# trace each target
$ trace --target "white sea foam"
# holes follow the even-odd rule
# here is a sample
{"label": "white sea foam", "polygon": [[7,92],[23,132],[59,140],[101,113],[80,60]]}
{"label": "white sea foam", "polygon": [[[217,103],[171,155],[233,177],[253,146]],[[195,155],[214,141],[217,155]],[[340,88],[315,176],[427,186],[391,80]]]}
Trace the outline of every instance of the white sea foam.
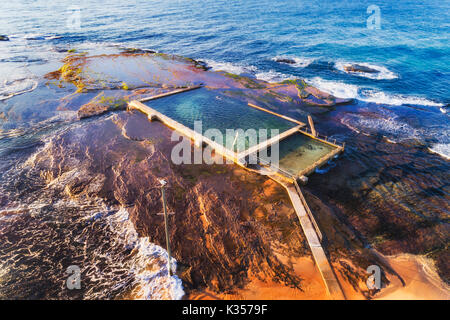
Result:
{"label": "white sea foam", "polygon": [[433,127],[429,128],[416,128],[407,123],[396,115],[390,112],[377,115],[377,117],[369,116],[362,114],[345,114],[341,119],[341,123],[353,131],[366,135],[375,135],[380,134],[390,143],[399,143],[413,139],[425,143],[430,139],[436,141],[427,148],[430,152],[438,154],[445,159],[450,160],[450,145],[449,141],[450,135],[450,130],[445,128],[437,128]]}
{"label": "white sea foam", "polygon": [[256,67],[249,65],[246,66],[228,62],[220,62],[208,59],[200,59],[203,61],[207,63],[207,65],[211,67],[213,71],[223,71],[238,75],[245,74],[245,73],[250,74],[254,73],[257,69]]}
{"label": "white sea foam", "polygon": [[396,105],[418,105],[423,106],[442,107],[443,104],[420,97],[408,96],[403,95],[387,94],[383,92],[370,89],[365,90],[361,90],[359,97],[363,101],[381,104]]}
{"label": "white sea foam", "polygon": [[343,83],[345,82],[326,80],[318,77],[310,79],[305,79],[306,82],[328,93],[340,98],[350,98],[372,103],[391,105],[413,105],[437,107],[443,107],[445,104],[420,97],[410,96],[395,94],[388,94],[384,92],[369,88],[361,88],[355,85]]}
{"label": "white sea foam", "polygon": [[297,77],[290,75],[285,74],[272,70],[270,70],[266,72],[257,72],[256,71],[255,76],[258,80],[262,80],[271,83],[282,82],[280,81],[296,79]]}
{"label": "white sea foam", "polygon": [[[335,67],[336,69],[345,73],[357,76],[364,77],[377,80],[390,80],[398,78],[398,75],[383,66],[375,65],[367,63],[362,63],[342,62],[340,61],[335,63]],[[344,67],[346,66],[355,65],[355,64],[363,66],[372,69],[379,71],[376,73],[356,72],[346,71]]]}
{"label": "white sea foam", "polygon": [[345,98],[350,99],[357,98],[359,89],[358,86],[336,81],[325,80],[319,77],[317,77],[310,79],[304,79],[307,83],[339,98]]}
{"label": "white sea foam", "polygon": [[422,136],[421,130],[414,128],[408,124],[397,119],[396,115],[380,115],[380,117],[374,118],[359,114],[347,114],[342,117],[341,122],[343,124],[353,131],[367,135],[377,134],[381,134],[391,143],[397,143],[405,140],[414,139],[420,140]]}
{"label": "white sea foam", "polygon": [[435,153],[448,160],[450,160],[450,143],[437,143],[428,148],[433,153]]}
{"label": "white sea foam", "polygon": [[19,78],[21,79],[9,80],[4,80],[3,83],[0,83],[0,101],[5,100],[18,95],[35,90],[38,84],[36,80],[29,78]]}
{"label": "white sea foam", "polygon": [[243,65],[227,62],[218,62],[213,60],[205,59],[200,59],[207,63],[211,67],[213,71],[223,71],[238,75],[247,74],[255,77],[256,79],[266,81],[272,83],[278,82],[291,79],[295,79],[296,77],[278,72],[274,70],[264,71],[260,71],[257,67],[250,65]]}
{"label": "white sea foam", "polygon": [[[304,68],[308,66],[315,60],[314,58],[298,57],[286,55],[278,55],[280,56],[276,56],[271,60],[278,62],[277,60],[282,59],[291,59],[296,62],[293,64],[287,64],[295,67],[300,68]],[[284,62],[279,62],[282,63]]]}
{"label": "white sea foam", "polygon": [[[120,239],[127,248],[137,252],[133,256],[130,271],[133,273],[135,280],[134,286],[136,289],[133,293],[134,298],[141,299],[162,300],[160,299],[179,300],[184,296],[184,291],[182,285],[182,281],[175,275],[168,277],[168,273],[167,264],[168,254],[163,248],[150,242],[148,237],[139,237],[130,218],[126,208],[122,208],[114,214],[107,217],[108,222],[113,230],[118,233]],[[176,271],[176,261],[172,257],[171,262],[171,269]],[[98,218],[96,215],[91,218]]]}

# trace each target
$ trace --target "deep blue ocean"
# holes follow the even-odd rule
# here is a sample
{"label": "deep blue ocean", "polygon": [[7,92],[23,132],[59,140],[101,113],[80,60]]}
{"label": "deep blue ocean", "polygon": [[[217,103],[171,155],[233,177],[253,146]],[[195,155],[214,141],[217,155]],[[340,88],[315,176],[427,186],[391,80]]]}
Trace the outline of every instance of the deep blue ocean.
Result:
{"label": "deep blue ocean", "polygon": [[[401,187],[393,190],[389,184],[382,184],[382,193],[421,215],[449,215],[450,127],[449,123],[450,83],[450,1],[435,0],[319,1],[272,0],[134,1],[22,1],[2,1],[0,13],[0,35],[7,35],[11,41],[0,41],[0,154],[4,157],[0,162],[0,181],[15,179],[12,163],[21,157],[12,154],[12,149],[26,148],[42,135],[51,136],[53,128],[49,121],[58,113],[53,107],[40,105],[39,96],[26,95],[42,83],[42,75],[61,67],[60,61],[71,48],[87,49],[92,53],[107,53],[115,46],[132,47],[176,54],[206,61],[215,70],[224,70],[272,82],[298,77],[338,97],[355,99],[354,103],[341,107],[321,117],[320,130],[348,143],[347,159],[374,170],[389,164],[373,157],[377,154],[362,154],[357,135],[381,137],[383,143],[400,144],[407,150],[412,145],[416,149],[408,155],[410,162],[400,169],[414,176],[410,181],[437,179],[433,188],[419,187],[420,191]],[[347,73],[342,66],[352,63],[360,64],[378,70],[376,74]],[[278,62],[276,58],[289,58],[295,61],[293,65]],[[312,185],[322,183],[326,178],[312,178]],[[332,123],[346,129],[330,129]],[[17,202],[26,201],[17,195]]]}

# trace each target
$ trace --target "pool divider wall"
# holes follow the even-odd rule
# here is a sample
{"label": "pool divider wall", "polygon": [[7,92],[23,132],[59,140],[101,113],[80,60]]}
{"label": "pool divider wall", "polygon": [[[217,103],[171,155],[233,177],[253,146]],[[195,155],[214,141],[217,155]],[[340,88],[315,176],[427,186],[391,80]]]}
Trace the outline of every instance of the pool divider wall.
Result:
{"label": "pool divider wall", "polygon": [[145,98],[139,100],[140,102],[144,102],[154,100],[165,97],[180,93],[189,91],[200,88],[203,86],[201,85],[196,85],[198,86],[193,86],[181,88],[171,91]]}
{"label": "pool divider wall", "polygon": [[244,159],[248,157],[253,154],[257,154],[260,151],[266,148],[268,148],[272,145],[279,142],[284,139],[296,133],[298,133],[302,125],[299,125],[295,127],[285,131],[281,133],[276,136],[264,141],[257,145],[255,145],[246,150],[238,154],[239,158],[243,158]]}
{"label": "pool divider wall", "polygon": [[259,110],[266,112],[271,114],[289,121],[292,122],[296,123],[302,127],[306,126],[306,124],[290,117],[277,113],[262,107],[256,105],[251,103],[248,103],[248,106],[252,107]]}

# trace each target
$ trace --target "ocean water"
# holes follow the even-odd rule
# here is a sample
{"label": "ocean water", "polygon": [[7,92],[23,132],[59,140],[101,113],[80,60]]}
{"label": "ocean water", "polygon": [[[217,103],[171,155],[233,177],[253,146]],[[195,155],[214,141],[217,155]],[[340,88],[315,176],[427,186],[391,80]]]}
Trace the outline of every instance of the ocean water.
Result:
{"label": "ocean water", "polygon": [[[447,131],[450,78],[449,37],[449,2],[433,1],[377,1],[380,14],[379,29],[369,29],[371,13],[367,9],[373,4],[369,1],[137,1],[123,4],[112,1],[81,1],[74,5],[67,1],[25,1],[4,4],[0,17],[2,21],[1,33],[9,36],[12,41],[0,43],[1,76],[0,81],[0,99],[33,89],[36,85],[35,77],[48,69],[48,65],[56,62],[58,55],[54,48],[85,46],[104,52],[102,45],[119,44],[125,46],[151,49],[205,60],[216,69],[221,69],[240,74],[245,73],[271,82],[298,77],[306,78],[310,83],[339,97],[354,98],[363,103],[386,105],[392,107],[406,105],[425,108],[436,121],[432,123],[441,129],[441,134],[430,134],[429,138],[437,140],[428,147],[446,158],[450,156]],[[379,70],[377,74],[348,74],[342,67],[348,63],[359,63]],[[297,62],[293,65],[277,63],[275,57],[291,57]],[[388,119],[384,125],[395,127],[405,123]],[[367,129],[377,129],[377,123]],[[355,121],[354,126],[359,127],[361,122]]]}
{"label": "ocean water", "polygon": [[[90,54],[115,52],[116,46],[135,47],[182,55],[206,61],[214,69],[247,75],[270,82],[299,78],[339,97],[356,99],[353,103],[316,117],[319,131],[347,143],[347,151],[342,157],[343,162],[363,168],[360,179],[372,186],[381,196],[380,210],[394,203],[400,208],[422,216],[432,217],[445,224],[449,211],[449,176],[450,142],[448,105],[450,101],[450,2],[434,0],[424,1],[322,1],[253,0],[241,1],[115,1],[62,1],[26,0],[2,3],[0,33],[8,36],[11,41],[0,41],[0,202],[0,237],[7,239],[29,239],[23,243],[0,242],[0,297],[59,297],[60,282],[46,279],[59,279],[63,276],[46,269],[45,262],[50,258],[57,265],[65,251],[48,258],[38,243],[43,239],[43,221],[55,219],[63,212],[72,212],[69,225],[75,238],[86,239],[82,234],[77,234],[79,222],[93,214],[106,223],[92,226],[93,232],[108,235],[112,233],[105,219],[111,215],[124,216],[124,208],[106,208],[104,203],[95,204],[95,209],[77,211],[81,204],[57,202],[57,196],[40,192],[42,186],[26,165],[54,137],[67,130],[75,130],[85,124],[77,122],[74,112],[57,110],[57,100],[67,95],[66,91],[55,88],[49,100],[42,79],[43,74],[58,69],[68,49],[88,50]],[[130,283],[148,281],[139,297],[152,298],[182,298],[182,287],[177,278],[167,279],[167,283],[160,283],[162,277],[140,273],[140,266],[134,274],[122,273],[123,278],[116,278],[116,269],[104,273],[105,288],[95,276],[95,267],[87,272],[98,289],[77,298],[117,297],[129,290]],[[136,240],[133,244],[142,249],[139,258],[151,254],[164,261],[164,249]],[[355,63],[375,69],[378,73],[347,73],[343,67],[350,63]],[[79,259],[95,263],[95,256],[105,256],[107,247],[96,249],[94,241],[85,245],[95,254]],[[332,169],[311,178],[311,184],[326,184],[327,179],[334,179],[336,172]],[[371,146],[379,143],[403,150],[393,157]],[[130,271],[130,260],[117,258],[117,269]],[[20,212],[25,209],[26,214],[9,219],[8,210]],[[127,246],[128,241],[117,241],[116,252]],[[279,57],[292,58],[295,64],[277,62]],[[23,248],[31,249],[28,257],[20,259]],[[46,199],[53,197],[56,204],[48,208]],[[61,245],[65,243],[63,234],[55,235]],[[378,182],[373,182],[373,172],[380,174]],[[356,183],[349,177],[348,188],[353,188]],[[378,20],[372,15],[379,11],[379,24],[371,24]],[[75,248],[67,248],[78,255],[83,254]],[[44,241],[49,251],[53,245]],[[294,110],[290,116],[298,115]]]}

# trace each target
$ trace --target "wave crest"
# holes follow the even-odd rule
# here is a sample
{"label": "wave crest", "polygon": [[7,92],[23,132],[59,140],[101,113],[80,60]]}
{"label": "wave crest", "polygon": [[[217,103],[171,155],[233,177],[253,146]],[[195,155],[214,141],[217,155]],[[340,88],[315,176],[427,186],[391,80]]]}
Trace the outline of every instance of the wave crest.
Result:
{"label": "wave crest", "polygon": [[356,85],[348,84],[339,81],[325,80],[319,77],[317,77],[310,79],[306,79],[305,81],[321,90],[331,94],[339,98],[353,99],[357,99],[361,101],[379,104],[394,105],[394,106],[407,105],[429,106],[434,107],[443,107],[444,104],[421,97],[401,95],[399,94],[390,94],[370,88],[361,88]]}

